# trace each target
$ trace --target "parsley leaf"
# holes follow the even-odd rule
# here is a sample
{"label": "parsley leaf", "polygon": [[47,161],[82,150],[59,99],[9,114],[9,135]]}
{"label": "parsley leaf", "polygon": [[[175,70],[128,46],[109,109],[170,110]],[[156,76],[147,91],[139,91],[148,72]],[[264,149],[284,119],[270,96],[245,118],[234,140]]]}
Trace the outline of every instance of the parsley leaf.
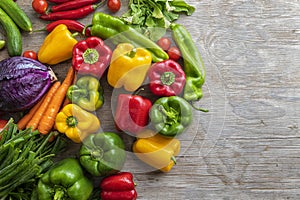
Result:
{"label": "parsley leaf", "polygon": [[131,25],[136,28],[140,29],[143,33],[151,39],[155,41],[157,40],[165,34],[166,30],[170,25],[173,21],[177,20],[180,16],[180,14],[192,15],[195,10],[193,6],[188,4],[183,0],[130,0],[128,4],[128,11],[124,13],[121,17],[126,23]]}

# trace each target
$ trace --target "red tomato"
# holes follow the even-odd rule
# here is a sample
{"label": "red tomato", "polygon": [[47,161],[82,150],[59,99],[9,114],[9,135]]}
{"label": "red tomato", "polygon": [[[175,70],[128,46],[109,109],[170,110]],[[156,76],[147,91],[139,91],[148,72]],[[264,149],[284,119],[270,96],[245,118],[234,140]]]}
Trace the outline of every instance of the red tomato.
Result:
{"label": "red tomato", "polygon": [[107,6],[111,12],[115,12],[119,11],[120,7],[121,7],[121,3],[120,0],[108,0],[107,2]]}
{"label": "red tomato", "polygon": [[36,52],[31,50],[26,50],[28,51],[24,51],[22,55],[24,57],[30,58],[36,60],[37,60],[37,53]]}
{"label": "red tomato", "polygon": [[181,53],[178,47],[174,46],[173,46],[169,48],[167,52],[169,56],[169,58],[175,61],[179,60],[180,56],[181,58]]}
{"label": "red tomato", "polygon": [[1,119],[0,120],[0,132],[2,130],[7,123],[9,121]]}
{"label": "red tomato", "polygon": [[165,37],[161,37],[157,42],[158,45],[165,51],[166,51],[170,48],[171,42],[171,40],[169,38]]}
{"label": "red tomato", "polygon": [[32,3],[32,7],[36,12],[40,14],[44,14],[47,10],[48,8],[48,4],[46,0],[33,0]]}

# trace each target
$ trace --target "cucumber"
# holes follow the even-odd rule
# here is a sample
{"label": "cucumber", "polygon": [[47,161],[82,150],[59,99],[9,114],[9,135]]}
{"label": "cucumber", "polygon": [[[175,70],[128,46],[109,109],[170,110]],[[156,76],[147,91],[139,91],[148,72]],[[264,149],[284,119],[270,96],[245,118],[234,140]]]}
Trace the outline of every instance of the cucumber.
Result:
{"label": "cucumber", "polygon": [[6,45],[8,52],[9,56],[20,56],[22,53],[22,37],[20,31],[18,27],[11,18],[7,15],[5,11],[0,8],[0,23],[2,26],[5,32],[6,38]]}
{"label": "cucumber", "polygon": [[18,27],[25,31],[32,31],[32,23],[31,21],[24,11],[12,0],[0,0],[0,8],[2,8],[7,14],[15,23]]}

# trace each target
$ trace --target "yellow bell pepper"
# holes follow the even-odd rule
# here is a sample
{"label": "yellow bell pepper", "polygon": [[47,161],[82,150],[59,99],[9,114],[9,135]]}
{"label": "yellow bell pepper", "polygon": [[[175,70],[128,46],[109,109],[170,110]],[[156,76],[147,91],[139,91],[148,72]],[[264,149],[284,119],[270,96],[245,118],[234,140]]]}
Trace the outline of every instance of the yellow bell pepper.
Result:
{"label": "yellow bell pepper", "polygon": [[71,140],[76,143],[80,143],[84,138],[90,134],[97,132],[100,128],[100,121],[97,117],[97,116],[83,109],[75,104],[66,104],[68,105],[64,106],[62,110],[57,114],[55,124],[58,131],[65,134]]}
{"label": "yellow bell pepper", "polygon": [[163,172],[169,172],[176,163],[175,156],[179,155],[180,149],[180,140],[173,138],[169,138],[162,136],[159,134],[153,134],[154,131],[150,130],[145,130],[145,133],[139,133],[142,135],[150,135],[150,137],[141,137],[136,140],[133,145],[133,151],[136,156],[141,160],[151,166]]}
{"label": "yellow bell pepper", "polygon": [[142,84],[151,65],[152,61],[152,57],[150,52],[144,48],[134,48],[134,46],[128,43],[119,43],[113,52],[112,57],[108,71],[107,79],[109,84],[115,88],[119,88],[124,86],[125,90],[130,91],[134,91],[138,89]]}
{"label": "yellow bell pepper", "polygon": [[78,41],[74,38],[72,34],[68,29],[66,25],[62,24],[61,24],[57,26],[46,36],[46,37],[38,52],[38,60],[42,63],[48,64],[51,65],[57,64],[63,61],[65,61],[71,58],[72,58],[72,50],[74,46]]}

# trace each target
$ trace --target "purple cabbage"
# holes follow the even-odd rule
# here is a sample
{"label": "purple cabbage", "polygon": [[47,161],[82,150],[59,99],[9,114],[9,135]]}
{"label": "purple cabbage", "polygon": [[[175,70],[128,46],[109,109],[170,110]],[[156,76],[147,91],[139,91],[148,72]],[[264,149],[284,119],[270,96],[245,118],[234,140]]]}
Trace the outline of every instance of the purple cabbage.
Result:
{"label": "purple cabbage", "polygon": [[31,107],[36,104],[47,91],[51,84],[51,77],[49,73],[49,69],[44,65],[37,61],[29,58],[18,56],[14,56],[0,61],[0,111],[9,112],[14,112],[23,111]]}

